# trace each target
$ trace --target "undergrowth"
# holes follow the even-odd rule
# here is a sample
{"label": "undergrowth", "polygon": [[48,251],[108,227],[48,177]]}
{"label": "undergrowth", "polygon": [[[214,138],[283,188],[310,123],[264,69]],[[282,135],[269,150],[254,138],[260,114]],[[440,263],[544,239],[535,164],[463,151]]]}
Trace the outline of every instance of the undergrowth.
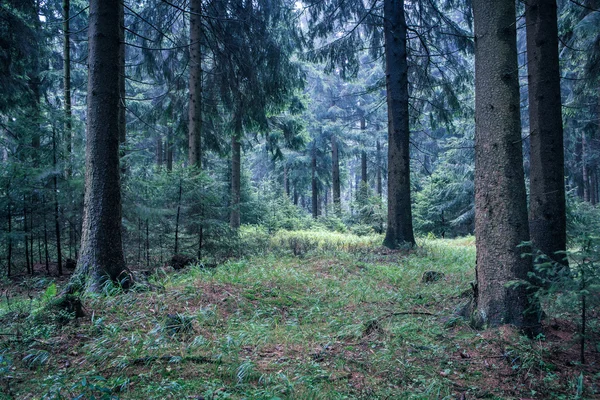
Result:
{"label": "undergrowth", "polygon": [[[0,399],[183,399],[187,398],[222,399],[420,399],[487,398],[591,398],[598,394],[595,370],[556,359],[549,338],[524,339],[508,327],[483,332],[473,331],[454,311],[469,295],[469,284],[474,278],[475,251],[473,238],[448,240],[422,239],[416,249],[400,252],[380,248],[381,236],[281,231],[270,234],[244,231],[239,238],[249,256],[230,259],[210,270],[199,265],[177,272],[160,269],[148,279],[153,291],[128,291],[108,287],[104,294],[84,297],[86,317],[80,318],[48,309],[57,287],[46,280],[45,288],[4,299],[0,306]],[[423,275],[430,270],[441,273],[435,282],[423,282]]]}

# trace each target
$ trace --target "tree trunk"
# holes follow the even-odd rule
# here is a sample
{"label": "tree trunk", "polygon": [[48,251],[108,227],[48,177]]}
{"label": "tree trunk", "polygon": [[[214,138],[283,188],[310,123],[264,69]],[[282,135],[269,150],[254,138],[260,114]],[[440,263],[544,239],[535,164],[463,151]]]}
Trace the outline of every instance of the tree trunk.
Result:
{"label": "tree trunk", "polygon": [[[23,200],[23,229],[24,233],[25,253],[27,273],[30,274],[32,270],[32,263],[30,263],[29,252],[29,241],[28,232],[27,215],[26,198],[24,195]],[[31,252],[33,252],[33,249],[31,249]]]}
{"label": "tree trunk", "polygon": [[[8,228],[7,233],[8,233],[7,254],[7,275],[9,278],[12,274],[12,252],[13,248],[12,243],[12,205],[9,197],[7,208],[8,208],[7,213]],[[7,197],[8,195],[8,189],[7,191]]]}
{"label": "tree trunk", "polygon": [[297,206],[298,204],[299,197],[298,194],[297,186],[297,182],[294,182],[293,200],[294,205]]}
{"label": "tree trunk", "polygon": [[588,202],[590,201],[589,180],[589,169],[587,163],[588,153],[587,155],[588,149],[588,145],[585,131],[582,129],[581,140],[581,150],[582,158],[581,156],[582,166],[582,170],[583,192],[583,197],[584,201]]}
{"label": "tree trunk", "polygon": [[91,0],[89,8],[88,51],[88,71],[87,128],[85,188],[84,209],[80,254],[72,284],[81,286],[84,282],[87,291],[99,291],[107,278],[116,281],[125,278],[123,274],[128,272],[125,263],[122,244],[120,175],[119,160],[120,127],[119,115],[120,93],[119,71],[120,47],[120,19],[119,10],[122,4],[117,0]]}
{"label": "tree trunk", "polygon": [[311,186],[312,190],[312,216],[315,220],[318,216],[318,191],[316,171],[317,163],[316,153],[316,149],[317,148],[313,147],[312,152],[311,166],[312,178],[312,182]]}
{"label": "tree trunk", "polygon": [[240,210],[241,188],[241,148],[238,130],[236,129],[237,132],[232,135],[232,156],[231,195],[231,203],[230,226],[233,230],[239,228],[240,224]]}
{"label": "tree trunk", "polygon": [[290,195],[290,189],[288,171],[287,160],[284,160],[284,172],[283,176],[284,184],[284,189],[286,197],[287,198],[289,199]]}
{"label": "tree trunk", "polygon": [[[119,64],[118,78],[119,92],[118,115],[119,143],[120,141],[120,156],[123,157],[126,155],[126,141],[127,137],[126,130],[126,92],[125,85],[126,81],[125,72],[125,30],[124,7],[124,3],[120,2],[118,6],[119,28],[119,33],[118,60]],[[121,173],[126,174],[127,167],[125,162],[121,162]]]}
{"label": "tree trunk", "polygon": [[406,244],[411,246],[415,244],[412,223],[410,184],[410,163],[409,150],[410,140],[409,124],[407,42],[407,29],[404,11],[404,0],[384,0],[384,28],[386,63],[386,78],[388,113],[388,221],[386,235],[384,241],[386,247],[394,249]]}
{"label": "tree trunk", "polygon": [[556,0],[529,0],[526,4],[526,10],[529,104],[530,136],[530,191],[529,224],[531,239],[534,249],[540,251],[561,264],[565,264],[566,236],[566,210],[564,180],[564,154],[558,45],[557,10]]}
{"label": "tree trunk", "polygon": [[532,271],[532,260],[520,255],[524,251],[516,246],[529,239],[528,222],[520,129],[520,106],[516,38],[516,26],[515,3],[511,0],[496,1],[492,4],[486,0],[473,0],[476,44],[475,60],[476,78],[475,194],[475,223],[477,258],[476,262],[477,290],[477,312],[474,316],[478,323],[491,326],[509,323],[525,329],[535,329],[538,325],[537,315],[531,312],[530,298],[524,287],[506,287],[507,283],[516,280],[528,280],[528,273]]}
{"label": "tree trunk", "polygon": [[382,169],[381,145],[379,140],[378,139],[376,143],[377,159],[377,172],[376,170],[377,176],[376,175],[377,183],[377,192],[380,197],[382,196],[382,173],[381,169]]}
{"label": "tree trunk", "polygon": [[[55,172],[53,176],[54,199],[55,229],[56,240],[57,258],[57,271],[59,276],[63,274],[62,267],[62,254],[61,241],[60,218],[59,210],[58,191],[58,178],[56,172]],[[53,164],[55,171],[57,166],[57,144],[56,131],[53,127]]]}
{"label": "tree trunk", "polygon": [[367,185],[368,181],[367,172],[367,154],[365,150],[364,149],[361,153],[361,182]]}
{"label": "tree trunk", "polygon": [[201,39],[201,0],[190,0],[190,36],[189,87],[189,103],[188,150],[189,165],[194,166],[201,167],[201,133],[202,121],[201,117],[202,93]]}
{"label": "tree trunk", "polygon": [[174,254],[178,254],[178,240],[179,226],[181,207],[183,185],[182,181],[182,177],[180,175],[179,189],[178,202],[176,218],[175,235]]}
{"label": "tree trunk", "polygon": [[340,176],[339,155],[337,139],[335,135],[331,135],[332,161],[332,197],[333,203],[334,213],[339,216],[341,212],[341,187]]}
{"label": "tree trunk", "polygon": [[72,150],[73,146],[72,131],[72,118],[71,95],[71,78],[70,55],[70,0],[63,0],[63,33],[64,37],[63,42],[63,57],[64,73],[63,77],[64,95],[64,109],[65,113],[64,134],[64,139],[67,145],[68,160],[66,173],[69,178],[72,173]]}
{"label": "tree trunk", "polygon": [[162,167],[163,163],[163,142],[161,137],[159,135],[156,140],[156,163],[158,167]]}
{"label": "tree trunk", "polygon": [[166,163],[167,171],[171,172],[173,168],[173,129],[171,123],[170,125],[167,132],[166,155]]}

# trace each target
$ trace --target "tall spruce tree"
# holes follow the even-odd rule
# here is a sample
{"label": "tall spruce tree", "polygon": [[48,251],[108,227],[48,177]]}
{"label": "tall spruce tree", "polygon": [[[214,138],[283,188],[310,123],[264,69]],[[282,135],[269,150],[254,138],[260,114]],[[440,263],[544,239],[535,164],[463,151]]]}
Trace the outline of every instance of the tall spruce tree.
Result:
{"label": "tall spruce tree", "polygon": [[559,263],[564,263],[566,246],[566,213],[564,179],[564,152],[558,44],[557,9],[556,0],[529,0],[525,6],[527,41],[530,141],[530,190],[529,223],[531,238],[534,249],[540,251]]}
{"label": "tall spruce tree", "polygon": [[475,51],[476,107],[475,166],[475,225],[477,256],[476,268],[477,276],[477,316],[485,324],[493,326],[507,323],[533,330],[537,324],[537,315],[531,312],[531,301],[524,286],[507,286],[513,280],[528,280],[528,273],[532,271],[532,262],[530,258],[520,256],[523,250],[517,246],[529,239],[521,139],[519,85],[517,58],[515,2],[511,0],[504,0],[491,3],[485,0],[474,0],[473,4],[476,44]]}
{"label": "tall spruce tree", "polygon": [[86,163],[84,213],[80,254],[76,271],[71,280],[69,290],[85,289],[89,291],[99,291],[106,280],[122,280],[127,269],[124,259],[121,232],[121,198],[119,156],[119,103],[120,99],[119,74],[119,56],[120,29],[119,0],[90,0],[88,39],[89,40]]}

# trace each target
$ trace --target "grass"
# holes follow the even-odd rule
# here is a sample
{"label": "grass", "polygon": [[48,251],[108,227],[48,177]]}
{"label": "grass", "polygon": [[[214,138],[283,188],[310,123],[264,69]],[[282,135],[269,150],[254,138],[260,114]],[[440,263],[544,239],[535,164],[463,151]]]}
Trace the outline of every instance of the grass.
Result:
{"label": "grass", "polygon": [[[450,240],[420,240],[418,249],[407,252],[393,252],[376,246],[382,238],[320,233],[313,239],[307,232],[281,232],[269,237],[269,250],[262,255],[227,261],[214,269],[191,268],[183,272],[159,271],[150,278],[155,290],[85,297],[85,318],[68,322],[45,309],[48,291],[40,290],[32,300],[26,293],[0,305],[0,321],[3,327],[0,339],[0,399],[353,399],[425,399],[482,398],[591,398],[598,393],[598,371],[575,365],[559,367],[547,342],[525,340],[508,327],[482,332],[475,331],[454,314],[474,278],[475,251],[473,238]],[[445,273],[442,281],[422,283],[422,273],[432,270]]]}

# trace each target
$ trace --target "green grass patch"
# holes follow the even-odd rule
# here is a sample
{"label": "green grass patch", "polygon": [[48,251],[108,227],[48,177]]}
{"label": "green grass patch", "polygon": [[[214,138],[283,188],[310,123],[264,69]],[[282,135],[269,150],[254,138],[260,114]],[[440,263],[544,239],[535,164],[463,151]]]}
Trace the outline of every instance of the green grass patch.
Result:
{"label": "green grass patch", "polygon": [[[217,399],[449,399],[461,397],[510,398],[544,396],[548,398],[593,393],[592,376],[585,373],[582,379],[558,373],[550,351],[542,344],[523,339],[507,328],[485,332],[474,331],[453,314],[474,276],[475,252],[473,239],[440,240],[422,239],[414,251],[390,251],[379,247],[383,237],[303,231],[271,234],[264,254],[229,260],[214,269],[191,268],[185,271],[156,274],[151,280],[157,290],[86,297],[84,301],[86,316],[73,322],[41,317],[44,291],[36,299],[0,304],[0,315],[6,336],[0,337],[0,398],[89,399],[175,399],[194,398]],[[424,283],[421,278],[427,270],[444,273],[440,281]]]}

